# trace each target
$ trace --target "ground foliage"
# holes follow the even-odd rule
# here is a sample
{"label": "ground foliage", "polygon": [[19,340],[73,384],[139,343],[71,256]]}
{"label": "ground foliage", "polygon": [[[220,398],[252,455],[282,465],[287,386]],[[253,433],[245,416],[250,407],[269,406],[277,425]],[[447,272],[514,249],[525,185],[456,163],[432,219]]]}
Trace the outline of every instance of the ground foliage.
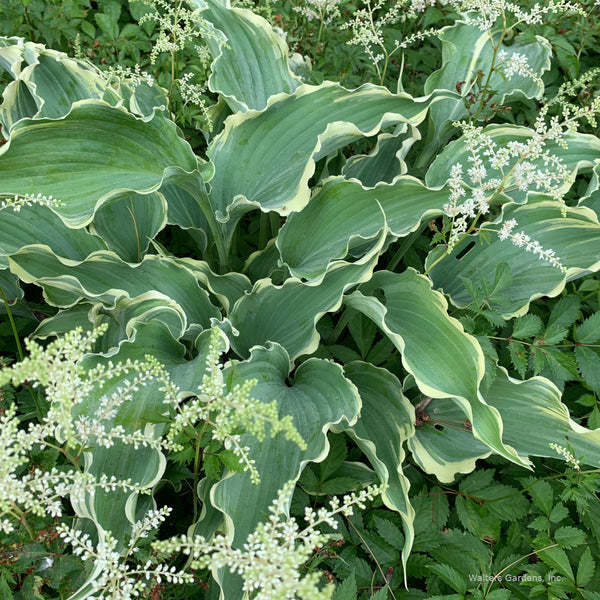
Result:
{"label": "ground foliage", "polygon": [[2,370],[0,376],[0,597],[5,598],[202,598],[419,599],[600,598],[600,406],[600,214],[597,68],[600,34],[598,2],[521,2],[337,0],[51,1],[0,0],[0,265]]}

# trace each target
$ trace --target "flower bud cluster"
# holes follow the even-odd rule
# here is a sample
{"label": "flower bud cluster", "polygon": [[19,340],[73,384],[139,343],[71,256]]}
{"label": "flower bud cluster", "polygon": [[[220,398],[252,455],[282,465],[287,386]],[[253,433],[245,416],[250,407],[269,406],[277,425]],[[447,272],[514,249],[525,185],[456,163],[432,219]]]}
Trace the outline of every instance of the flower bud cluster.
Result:
{"label": "flower bud cluster", "polygon": [[345,497],[341,501],[334,497],[329,507],[316,510],[307,507],[305,514],[306,527],[302,530],[296,520],[289,517],[287,513],[294,487],[294,482],[288,482],[278,494],[269,509],[269,519],[265,522],[259,523],[254,532],[249,535],[242,549],[233,548],[227,537],[218,535],[211,542],[200,536],[195,537],[185,536],[155,543],[153,547],[162,552],[182,552],[191,557],[191,568],[217,568],[226,567],[241,576],[244,582],[243,587],[256,600],[277,600],[286,599],[309,600],[329,600],[333,593],[333,586],[318,587],[319,573],[310,573],[303,576],[299,570],[312,554],[315,548],[323,545],[332,538],[334,534],[324,534],[318,528],[323,525],[337,529],[337,515],[351,515],[354,507],[364,508],[366,502],[372,500],[384,491],[383,486],[373,486]]}
{"label": "flower bud cluster", "polygon": [[[467,170],[468,182],[463,175],[463,167],[459,162],[451,168],[449,183],[450,193],[449,202],[444,205],[444,213],[453,220],[447,245],[449,253],[480,217],[488,213],[490,204],[502,194],[509,194],[515,191],[525,192],[532,191],[544,193],[559,202],[565,213],[564,192],[574,182],[574,176],[565,166],[562,160],[548,149],[547,144],[551,142],[561,147],[566,145],[565,132],[572,130],[573,124],[569,121],[561,121],[554,116],[547,125],[545,118],[547,110],[542,109],[531,134],[526,136],[525,141],[511,140],[500,146],[481,128],[465,122],[457,124],[463,131],[463,140],[470,154],[468,160],[471,166]],[[530,251],[534,251],[541,259],[550,261],[555,267],[560,265],[551,250],[545,251],[536,243],[517,235],[516,241]]]}
{"label": "flower bud cluster", "polygon": [[[192,575],[165,564],[153,564],[150,560],[140,566],[128,564],[127,557],[135,551],[134,544],[140,536],[133,538],[124,557],[117,549],[117,540],[108,532],[103,532],[97,545],[93,544],[88,534],[84,534],[61,523],[57,529],[61,538],[72,546],[73,555],[81,557],[83,561],[93,561],[96,576],[89,582],[90,588],[89,596],[101,600],[131,600],[142,597],[149,597],[152,588],[163,581],[175,584],[191,583],[195,580]],[[170,511],[163,509],[159,511],[150,511],[140,523],[136,524],[138,532],[146,532],[162,523]]]}
{"label": "flower bud cluster", "polygon": [[0,211],[6,209],[11,209],[16,213],[20,212],[22,207],[30,207],[34,205],[38,205],[50,207],[57,207],[65,205],[62,201],[52,196],[46,196],[39,193],[37,194],[27,194],[23,195],[17,194],[12,195],[0,194]]}
{"label": "flower bud cluster", "polygon": [[572,452],[563,446],[559,445],[555,443],[550,443],[549,446],[556,451],[556,452],[564,457],[566,462],[572,466],[577,472],[581,470],[580,464],[580,460],[576,459]]}
{"label": "flower bud cluster", "polygon": [[[121,426],[111,422],[124,402],[131,401],[135,392],[152,382],[159,382],[166,402],[173,404],[179,392],[156,359],[147,356],[145,361],[100,364],[87,371],[79,363],[107,327],[100,327],[90,332],[77,329],[43,347],[29,339],[25,342],[29,355],[22,361],[0,369],[0,388],[9,384],[17,386],[27,382],[34,387],[43,386],[49,404],[47,413],[40,422],[31,422],[26,428],[21,425],[14,403],[0,414],[0,526],[5,533],[14,529],[14,520],[20,520],[24,513],[57,517],[62,516],[62,499],[70,496],[72,501],[79,503],[99,489],[109,492],[119,489],[131,492],[148,493],[146,488],[132,482],[103,475],[96,478],[87,472],[81,472],[76,459],[71,459],[78,468],[67,470],[52,469],[48,471],[34,469],[23,475],[22,471],[33,449],[63,444],[65,456],[69,456],[68,450],[74,448],[80,450],[95,445],[110,447],[116,440],[129,444],[161,448],[152,431],[127,431]],[[74,417],[74,412],[95,388],[101,389],[109,380],[132,373],[131,379],[125,379],[122,386],[101,398],[93,415]]]}
{"label": "flower bud cluster", "polygon": [[325,25],[330,24],[333,20],[341,15],[339,8],[342,0],[304,0],[304,4],[298,6],[294,6],[293,10],[304,16],[309,21],[320,21]]}
{"label": "flower bud cluster", "polygon": [[544,249],[539,242],[533,239],[522,231],[513,235],[512,231],[517,224],[516,219],[509,219],[503,223],[502,227],[499,233],[499,239],[502,240],[510,239],[515,246],[520,247],[524,247],[527,252],[532,252],[538,256],[540,260],[550,263],[554,267],[560,269],[564,274],[567,270],[556,255],[554,250],[550,249]]}
{"label": "flower bud cluster", "polygon": [[279,418],[276,401],[266,403],[251,397],[250,391],[256,384],[256,380],[247,380],[228,391],[224,381],[220,358],[223,351],[223,335],[218,328],[213,328],[205,363],[207,372],[198,390],[198,395],[179,407],[167,436],[167,446],[173,449],[179,449],[175,441],[180,432],[188,427],[193,427],[200,421],[205,421],[212,425],[212,438],[224,444],[225,449],[231,449],[238,457],[254,483],[259,483],[260,477],[253,460],[249,455],[249,448],[241,445],[240,429],[262,441],[266,438],[268,425],[271,438],[281,432],[287,439],[296,443],[300,448],[305,449],[306,445],[296,428],[290,415]]}

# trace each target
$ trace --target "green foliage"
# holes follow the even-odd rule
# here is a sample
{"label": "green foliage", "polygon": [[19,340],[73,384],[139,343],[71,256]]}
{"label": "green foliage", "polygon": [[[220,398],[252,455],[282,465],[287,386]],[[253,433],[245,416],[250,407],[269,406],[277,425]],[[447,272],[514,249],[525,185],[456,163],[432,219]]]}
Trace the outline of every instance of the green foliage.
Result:
{"label": "green foliage", "polygon": [[[597,6],[590,0],[577,7],[568,3],[507,3],[376,1],[315,2],[176,0],[42,2],[0,0],[0,127],[0,291],[1,412],[6,458],[0,487],[30,490],[1,500],[0,596],[9,598],[182,597],[265,600],[281,597],[367,600],[435,598],[478,599],[599,597],[600,379],[599,194],[596,75],[588,69],[598,57]],[[50,505],[31,483],[44,474],[57,492]],[[29,358],[19,344],[28,335],[47,345],[28,342]],[[350,493],[343,510],[327,500]],[[381,499],[363,490],[379,481]]]}

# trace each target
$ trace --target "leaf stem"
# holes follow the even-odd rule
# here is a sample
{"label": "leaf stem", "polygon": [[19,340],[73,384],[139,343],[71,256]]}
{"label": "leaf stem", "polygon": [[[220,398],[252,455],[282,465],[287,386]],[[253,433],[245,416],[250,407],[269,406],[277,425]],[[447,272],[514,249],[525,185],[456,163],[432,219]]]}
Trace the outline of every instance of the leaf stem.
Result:
{"label": "leaf stem", "polygon": [[[20,361],[24,361],[24,354],[19,335],[8,300],[1,285],[0,286],[0,295],[5,306],[12,331],[15,340]],[[38,399],[37,395],[30,384],[25,384],[29,391],[35,405],[39,420],[43,420],[44,413]]]}
{"label": "leaf stem", "polygon": [[558,544],[556,543],[534,551],[521,557],[515,561],[510,564],[495,575],[490,582],[488,588],[485,593],[485,597],[489,594],[492,586],[497,579],[506,571],[526,558],[540,553],[541,552],[558,546]]}
{"label": "leaf stem", "polygon": [[202,439],[208,425],[208,421],[205,421],[201,430],[196,436],[196,444],[194,460],[193,481],[193,523],[196,523],[198,516],[199,506],[197,489],[199,481],[200,463],[202,456],[203,447],[202,444]]}
{"label": "leaf stem", "polygon": [[12,500],[11,503],[11,512],[17,515],[18,519],[25,528],[30,536],[31,540],[35,540],[36,538],[35,532],[31,528],[27,520],[26,513],[21,510]]}

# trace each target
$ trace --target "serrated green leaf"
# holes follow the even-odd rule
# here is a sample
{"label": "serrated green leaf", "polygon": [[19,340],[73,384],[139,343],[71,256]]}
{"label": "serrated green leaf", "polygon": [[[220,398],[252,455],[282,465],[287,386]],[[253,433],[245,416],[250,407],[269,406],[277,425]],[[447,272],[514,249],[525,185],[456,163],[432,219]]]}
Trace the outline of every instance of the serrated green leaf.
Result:
{"label": "serrated green leaf", "polygon": [[512,598],[510,590],[506,589],[496,589],[485,595],[485,600],[511,600]]}
{"label": "serrated green leaf", "polygon": [[596,566],[594,559],[593,560],[592,555],[589,545],[584,551],[579,561],[577,569],[576,582],[578,587],[583,587],[589,584],[592,580]]}
{"label": "serrated green leaf", "polygon": [[558,547],[551,547],[537,553],[537,556],[546,564],[572,580],[574,580],[574,576],[569,558],[563,549]]}
{"label": "serrated green leaf", "polygon": [[528,527],[537,531],[543,531],[547,530],[549,526],[549,522],[548,517],[542,516],[537,516],[532,522],[528,524]]}
{"label": "serrated green leaf", "polygon": [[513,366],[522,378],[525,378],[528,365],[528,355],[527,348],[519,342],[511,341],[507,345]]}
{"label": "serrated green leaf", "polygon": [[459,519],[464,528],[474,534],[478,539],[488,538],[495,540],[499,540],[500,530],[500,520],[483,506],[480,505],[470,498],[460,496],[456,498],[455,505],[456,512]]}
{"label": "serrated green leaf", "polygon": [[583,395],[576,400],[577,404],[579,404],[586,407],[595,407],[597,402],[596,397],[595,395],[591,394],[588,393]]}
{"label": "serrated green leaf", "polygon": [[318,467],[322,480],[325,480],[337,474],[339,469],[346,459],[348,451],[347,452],[346,439],[343,434],[341,435],[332,435],[328,436],[330,448],[327,458],[321,463],[319,463]]}
{"label": "serrated green leaf", "polygon": [[494,473],[493,469],[480,469],[463,478],[459,485],[459,490],[464,494],[469,495],[473,495],[480,491],[485,489],[491,485],[493,481]]}
{"label": "serrated green leaf", "polygon": [[568,516],[569,512],[566,506],[561,503],[557,503],[552,509],[548,517],[551,522],[555,523],[559,523]]}
{"label": "serrated green leaf", "polygon": [[334,477],[323,482],[319,487],[320,493],[328,495],[340,495],[347,494],[355,490],[359,487],[359,483],[356,479],[349,477]]}
{"label": "serrated green leaf", "polygon": [[376,561],[384,568],[393,567],[397,567],[399,556],[399,551],[389,544],[380,536],[372,530],[366,529],[361,532],[362,539],[361,541],[368,553],[373,556]]}
{"label": "serrated green leaf", "polygon": [[600,411],[596,405],[588,416],[588,420],[587,424],[590,429],[596,429],[600,428]]}
{"label": "serrated green leaf", "polygon": [[428,569],[439,577],[455,591],[461,594],[465,594],[467,589],[468,583],[464,576],[452,566],[448,564],[428,564]]}
{"label": "serrated green leaf", "polygon": [[513,487],[503,484],[496,483],[495,484],[474,494],[478,500],[483,501],[485,508],[499,519],[503,521],[515,521],[523,517],[527,514],[529,506],[529,502],[524,498],[520,491]]}
{"label": "serrated green leaf", "polygon": [[548,482],[541,479],[537,479],[527,486],[527,491],[536,506],[546,515],[550,515],[554,500],[554,493],[551,486]]}
{"label": "serrated green leaf", "polygon": [[361,315],[356,315],[358,316],[349,320],[348,324],[348,329],[359,351],[363,360],[371,347],[377,333],[377,329],[374,323]]}
{"label": "serrated green leaf", "polygon": [[218,457],[214,455],[206,455],[203,460],[203,467],[207,477],[217,480],[220,478],[222,468],[220,463]]}
{"label": "serrated green leaf", "polygon": [[578,316],[581,303],[581,300],[579,296],[566,296],[568,297],[561,298],[553,307],[548,320],[548,326],[553,325],[559,327],[568,328],[575,322]]}
{"label": "serrated green leaf", "polygon": [[568,332],[567,328],[561,326],[555,323],[553,323],[547,327],[542,336],[545,345],[554,345],[564,340]]}
{"label": "serrated green leaf", "polygon": [[357,591],[356,578],[354,572],[351,572],[349,576],[345,577],[342,582],[336,588],[332,596],[331,600],[356,600],[357,596]]}
{"label": "serrated green leaf", "polygon": [[389,595],[388,593],[389,589],[387,585],[385,587],[379,590],[372,596],[371,596],[370,600],[387,600]]}
{"label": "serrated green leaf", "polygon": [[405,538],[400,529],[389,520],[375,515],[374,520],[378,532],[385,541],[393,547],[399,550],[403,550]]}
{"label": "serrated green leaf", "polygon": [[231,450],[226,450],[218,453],[218,458],[230,471],[235,472],[243,472],[245,466],[241,462],[239,457]]}
{"label": "serrated green leaf", "polygon": [[560,547],[568,549],[576,547],[584,543],[586,539],[585,533],[581,530],[577,528],[569,526],[564,526],[559,528],[554,532],[554,536]]}
{"label": "serrated green leaf", "polygon": [[479,314],[485,318],[491,325],[498,327],[502,327],[505,323],[503,316],[497,311],[489,309],[485,309],[487,310],[482,310]]}
{"label": "serrated green leaf", "polygon": [[587,386],[597,393],[600,393],[600,357],[595,349],[582,346],[576,346],[574,350],[575,355],[581,376]]}
{"label": "serrated green leaf", "polygon": [[537,335],[542,330],[542,320],[536,315],[529,314],[516,319],[512,336],[519,339],[523,339]]}
{"label": "serrated green leaf", "polygon": [[566,381],[574,379],[578,379],[579,375],[575,358],[572,353],[567,353],[552,347],[546,347],[544,350],[547,364],[553,377],[560,381]]}
{"label": "serrated green leaf", "polygon": [[534,346],[531,349],[529,361],[531,370],[532,370],[534,375],[538,375],[544,368],[546,364],[546,352],[542,349]]}

